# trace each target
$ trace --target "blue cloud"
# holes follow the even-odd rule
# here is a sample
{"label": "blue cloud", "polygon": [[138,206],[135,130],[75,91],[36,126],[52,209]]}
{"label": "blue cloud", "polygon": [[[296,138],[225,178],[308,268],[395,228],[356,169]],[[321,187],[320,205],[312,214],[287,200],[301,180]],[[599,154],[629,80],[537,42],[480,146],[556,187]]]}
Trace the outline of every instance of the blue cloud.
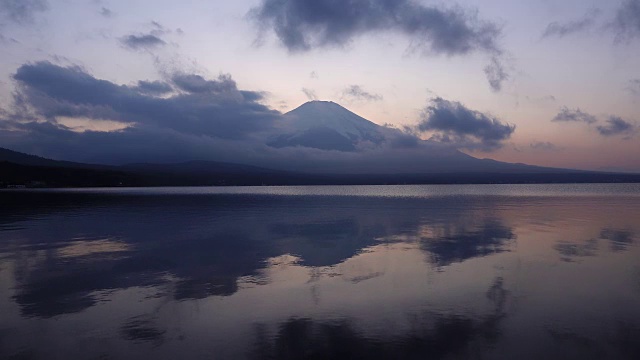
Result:
{"label": "blue cloud", "polygon": [[136,35],[132,34],[124,37],[120,39],[121,44],[127,48],[133,50],[150,49],[160,47],[166,45],[166,42],[157,36],[152,34],[146,34]]}
{"label": "blue cloud", "polygon": [[605,136],[609,136],[629,134],[634,131],[634,126],[629,122],[619,117],[615,116],[611,116],[606,122],[606,125],[597,126],[597,130],[601,135]]}
{"label": "blue cloud", "polygon": [[451,101],[436,97],[423,112],[421,121],[418,126],[419,130],[425,132],[437,132],[431,139],[443,142],[455,144],[460,147],[471,149],[480,149],[488,151],[502,147],[502,142],[508,139],[515,132],[515,125],[506,124],[494,117],[474,110],[469,109],[459,102]]}

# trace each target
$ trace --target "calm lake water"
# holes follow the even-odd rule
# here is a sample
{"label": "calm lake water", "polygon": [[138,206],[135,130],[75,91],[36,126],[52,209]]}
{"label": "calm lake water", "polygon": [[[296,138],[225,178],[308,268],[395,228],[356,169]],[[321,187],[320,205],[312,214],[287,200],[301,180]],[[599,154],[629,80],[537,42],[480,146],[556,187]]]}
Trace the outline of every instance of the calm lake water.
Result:
{"label": "calm lake water", "polygon": [[0,191],[0,359],[295,359],[299,358],[408,359],[640,359],[640,184],[633,184],[595,185],[513,185],[185,188]]}

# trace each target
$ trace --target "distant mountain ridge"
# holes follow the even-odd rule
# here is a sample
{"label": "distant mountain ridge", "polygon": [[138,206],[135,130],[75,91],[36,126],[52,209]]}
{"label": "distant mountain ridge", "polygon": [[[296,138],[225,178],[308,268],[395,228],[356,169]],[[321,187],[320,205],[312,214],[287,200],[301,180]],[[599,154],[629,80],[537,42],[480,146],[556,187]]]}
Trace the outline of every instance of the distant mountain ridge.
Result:
{"label": "distant mountain ridge", "polygon": [[36,166],[66,167],[75,168],[84,168],[93,167],[104,168],[109,167],[104,165],[93,165],[75,162],[54,160],[34,155],[24,153],[3,148],[0,148],[0,162],[8,162],[21,165]]}
{"label": "distant mountain ridge", "polygon": [[[12,185],[23,185],[37,187],[105,187],[174,186],[279,185],[373,185],[396,184],[475,184],[498,183],[535,183],[640,182],[640,174],[618,174],[543,168],[537,172],[516,171],[524,165],[514,164],[510,172],[505,172],[500,163],[492,160],[475,160],[488,164],[486,172],[444,172],[427,174],[413,173],[381,174],[311,174],[270,169],[246,165],[203,161],[195,161],[173,164],[131,164],[123,166],[103,166],[51,160],[0,148],[0,188]],[[536,169],[525,165],[526,170]]]}

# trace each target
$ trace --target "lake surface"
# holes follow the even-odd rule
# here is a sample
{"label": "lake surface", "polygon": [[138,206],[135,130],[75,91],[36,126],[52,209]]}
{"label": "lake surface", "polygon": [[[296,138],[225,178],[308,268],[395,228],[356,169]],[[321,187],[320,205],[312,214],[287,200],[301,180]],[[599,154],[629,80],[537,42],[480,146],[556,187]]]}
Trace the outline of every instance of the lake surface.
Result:
{"label": "lake surface", "polygon": [[586,185],[508,185],[277,187],[42,190],[0,190],[0,359],[295,359],[299,358],[410,359],[640,359],[640,184]]}

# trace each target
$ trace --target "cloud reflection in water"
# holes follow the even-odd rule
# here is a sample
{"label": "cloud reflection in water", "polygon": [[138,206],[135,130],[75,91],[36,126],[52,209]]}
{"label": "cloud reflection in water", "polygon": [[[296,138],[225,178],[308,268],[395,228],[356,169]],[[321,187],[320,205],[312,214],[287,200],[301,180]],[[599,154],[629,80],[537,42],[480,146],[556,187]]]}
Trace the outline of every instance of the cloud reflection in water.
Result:
{"label": "cloud reflection in water", "polygon": [[[578,198],[513,198],[506,196],[462,196],[423,198],[300,195],[296,196],[236,194],[199,196],[149,196],[102,194],[43,194],[0,211],[0,285],[3,289],[0,310],[12,315],[0,329],[0,342],[6,345],[0,356],[27,354],[40,359],[53,344],[45,341],[36,349],[21,341],[34,331],[29,320],[55,325],[42,338],[70,343],[70,329],[80,326],[103,329],[98,340],[88,332],[95,356],[118,350],[123,354],[147,352],[156,358],[169,358],[181,351],[196,356],[217,354],[224,357],[283,358],[343,356],[381,358],[392,356],[442,358],[497,354],[517,355],[517,335],[509,333],[512,329],[539,329],[535,339],[548,339],[531,350],[550,355],[560,347],[577,348],[587,343],[600,354],[628,356],[638,353],[627,339],[638,331],[640,313],[632,306],[639,297],[637,273],[628,276],[628,269],[640,269],[633,200],[611,199],[599,210],[589,205],[602,199]],[[614,301],[619,305],[611,319],[579,313],[604,314],[601,307]],[[606,214],[629,205],[621,217],[611,220]],[[593,324],[570,320],[575,316],[580,319],[600,319]],[[587,295],[593,300],[589,304],[573,302]],[[71,354],[69,348],[58,346],[59,354]],[[582,276],[590,280],[566,286]],[[596,335],[605,328],[610,337]]]}

